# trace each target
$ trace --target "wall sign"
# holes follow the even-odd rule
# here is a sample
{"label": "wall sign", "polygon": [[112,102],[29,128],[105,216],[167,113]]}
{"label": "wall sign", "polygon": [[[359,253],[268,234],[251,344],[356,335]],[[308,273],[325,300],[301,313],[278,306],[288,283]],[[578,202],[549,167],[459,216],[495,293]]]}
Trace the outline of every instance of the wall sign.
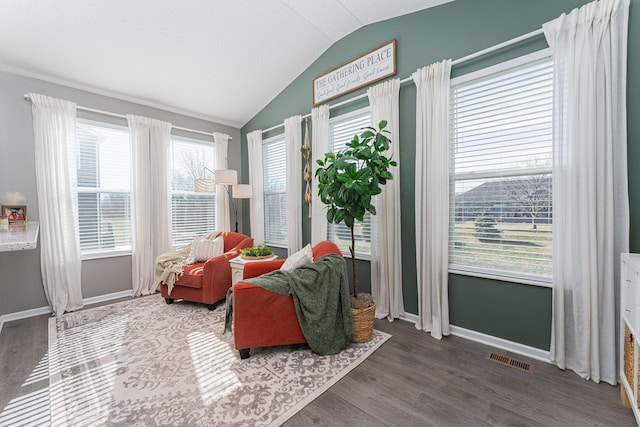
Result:
{"label": "wall sign", "polygon": [[396,74],[396,40],[394,39],[355,58],[315,78],[312,83],[313,97],[313,105],[315,106],[385,78]]}

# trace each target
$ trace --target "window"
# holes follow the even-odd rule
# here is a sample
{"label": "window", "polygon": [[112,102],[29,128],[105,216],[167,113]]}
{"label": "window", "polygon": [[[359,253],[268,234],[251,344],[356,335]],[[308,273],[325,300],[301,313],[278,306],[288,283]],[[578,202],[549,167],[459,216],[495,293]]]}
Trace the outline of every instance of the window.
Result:
{"label": "window", "polygon": [[[335,152],[343,150],[348,142],[352,140],[354,135],[362,133],[363,128],[371,125],[371,116],[368,107],[330,119],[329,130],[330,139],[329,144],[329,149]],[[367,212],[364,217],[364,221],[360,222],[356,221],[354,225],[355,243],[356,258],[368,258],[371,254],[371,215]],[[328,224],[328,240],[333,241],[342,251],[346,255],[350,256],[349,247],[351,244],[351,230],[342,223],[340,224]]]}
{"label": "window", "polygon": [[112,253],[120,253],[131,250],[131,198],[130,191],[131,169],[131,151],[128,130],[122,127],[78,120],[76,128],[78,154],[77,159],[78,211],[81,255],[85,258]]}
{"label": "window", "polygon": [[215,194],[194,192],[194,179],[212,179],[215,162],[214,145],[210,142],[173,136],[171,144],[169,168],[171,203],[171,242],[174,247],[191,242],[195,236],[202,235],[215,230]]}
{"label": "window", "polygon": [[450,183],[450,270],[468,274],[489,275],[517,281],[551,282],[552,256],[552,114],[553,62],[542,52],[452,80],[450,127],[451,170]]}
{"label": "window", "polygon": [[263,168],[264,202],[264,221],[265,243],[273,245],[287,247],[287,215],[286,174],[286,142],[283,134],[263,141]]}

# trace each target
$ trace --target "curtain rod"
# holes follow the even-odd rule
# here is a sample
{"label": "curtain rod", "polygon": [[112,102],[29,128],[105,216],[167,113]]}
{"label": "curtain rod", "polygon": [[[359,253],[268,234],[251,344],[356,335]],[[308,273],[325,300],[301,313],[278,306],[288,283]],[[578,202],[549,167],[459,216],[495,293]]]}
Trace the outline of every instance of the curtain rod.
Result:
{"label": "curtain rod", "polygon": [[[457,65],[472,60],[476,58],[493,52],[536,36],[543,34],[543,29],[542,28],[503,42],[452,61],[452,66]],[[367,93],[364,93],[329,106],[330,110],[356,101],[367,97]],[[277,129],[284,126],[284,123],[282,123],[261,131],[264,133]],[[411,75],[399,81],[403,84],[412,80],[412,76]],[[311,113],[302,116],[303,119],[311,116]]]}
{"label": "curtain rod", "polygon": [[[126,115],[90,108],[89,107],[77,106],[77,109],[88,112],[95,113],[112,117],[126,119],[127,117]],[[180,130],[198,134],[209,136],[213,137],[213,132],[207,132],[188,128],[172,125],[172,129]],[[24,99],[30,101],[31,100],[28,94],[24,94]],[[229,140],[233,139],[230,135]]]}

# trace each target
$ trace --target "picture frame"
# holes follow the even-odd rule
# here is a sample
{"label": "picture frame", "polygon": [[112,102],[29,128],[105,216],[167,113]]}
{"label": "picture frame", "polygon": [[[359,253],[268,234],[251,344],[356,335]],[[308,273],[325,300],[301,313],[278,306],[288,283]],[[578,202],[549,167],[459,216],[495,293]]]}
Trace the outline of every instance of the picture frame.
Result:
{"label": "picture frame", "polygon": [[27,207],[24,205],[2,205],[0,216],[3,216],[7,218],[9,223],[25,223],[27,219]]}

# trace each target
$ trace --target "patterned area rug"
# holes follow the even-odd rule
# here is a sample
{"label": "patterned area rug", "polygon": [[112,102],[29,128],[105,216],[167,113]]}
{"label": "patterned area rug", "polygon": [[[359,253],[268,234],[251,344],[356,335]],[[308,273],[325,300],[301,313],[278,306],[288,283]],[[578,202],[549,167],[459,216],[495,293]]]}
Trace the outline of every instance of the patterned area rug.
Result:
{"label": "patterned area rug", "polygon": [[352,345],[338,355],[320,356],[314,353],[305,345],[253,349],[249,359],[241,360],[234,348],[231,334],[223,335],[224,309],[222,304],[213,312],[200,305],[185,303],[166,305],[159,294],[68,314],[49,320],[49,362],[51,418],[53,425],[116,425],[139,426],[164,425],[184,426],[247,425],[280,425],[363,361],[392,336],[376,330],[371,342]]}

